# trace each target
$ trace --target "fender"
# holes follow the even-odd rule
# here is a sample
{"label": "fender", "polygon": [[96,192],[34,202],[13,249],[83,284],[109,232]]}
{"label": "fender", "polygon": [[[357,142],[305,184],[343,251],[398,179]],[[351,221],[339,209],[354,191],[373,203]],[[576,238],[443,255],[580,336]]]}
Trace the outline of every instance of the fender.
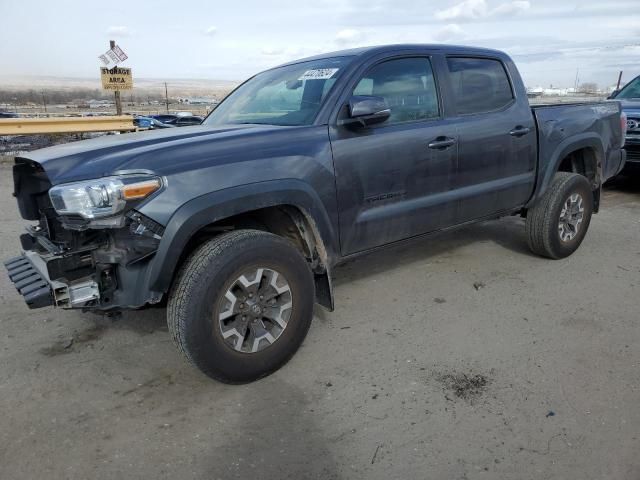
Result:
{"label": "fender", "polygon": [[337,237],[331,223],[329,215],[317,194],[306,182],[294,179],[286,179],[254,183],[217,191],[193,199],[186,203],[173,214],[166,227],[152,264],[149,279],[150,291],[167,293],[179,260],[184,249],[191,237],[202,228],[217,221],[261,208],[283,205],[297,207],[316,224],[312,226],[318,233],[327,257],[327,268],[331,265],[339,249]]}
{"label": "fender", "polygon": [[525,206],[527,208],[531,207],[545,194],[551,183],[555,174],[558,170],[562,161],[572,152],[586,148],[591,148],[595,153],[596,160],[595,183],[591,188],[598,191],[597,196],[601,187],[602,171],[602,165],[605,150],[601,139],[596,132],[588,132],[580,134],[573,135],[562,141],[553,151],[550,155],[546,154],[542,148],[539,152],[540,158],[549,158],[545,165],[539,165],[539,172],[537,176],[540,179],[537,183],[532,196]]}

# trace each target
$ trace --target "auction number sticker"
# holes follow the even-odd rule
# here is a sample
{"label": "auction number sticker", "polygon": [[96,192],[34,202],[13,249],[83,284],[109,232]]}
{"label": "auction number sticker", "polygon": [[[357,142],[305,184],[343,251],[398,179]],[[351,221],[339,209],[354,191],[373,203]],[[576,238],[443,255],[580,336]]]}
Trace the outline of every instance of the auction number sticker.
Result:
{"label": "auction number sticker", "polygon": [[315,79],[313,80],[328,79],[330,78],[340,69],[336,68],[326,68],[324,69],[317,69],[307,70],[303,75],[298,78],[298,80],[310,80]]}

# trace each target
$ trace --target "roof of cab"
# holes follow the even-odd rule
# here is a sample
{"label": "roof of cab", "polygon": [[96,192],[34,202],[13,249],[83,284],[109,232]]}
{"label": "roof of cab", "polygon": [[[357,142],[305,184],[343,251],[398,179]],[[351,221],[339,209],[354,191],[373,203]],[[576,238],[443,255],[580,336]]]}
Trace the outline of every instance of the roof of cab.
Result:
{"label": "roof of cab", "polygon": [[383,53],[389,53],[402,50],[405,51],[411,50],[430,51],[436,52],[445,51],[449,53],[459,54],[463,53],[481,55],[486,55],[506,57],[504,52],[497,50],[467,46],[439,44],[392,44],[388,45],[362,47],[325,53],[288,62],[279,66],[289,65],[309,61],[345,56],[363,57]]}

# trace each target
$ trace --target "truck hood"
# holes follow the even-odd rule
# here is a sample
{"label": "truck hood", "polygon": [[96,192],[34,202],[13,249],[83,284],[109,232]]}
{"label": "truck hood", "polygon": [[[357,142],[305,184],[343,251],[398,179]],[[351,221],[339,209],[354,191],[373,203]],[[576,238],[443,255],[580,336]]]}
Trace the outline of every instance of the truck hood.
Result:
{"label": "truck hood", "polygon": [[200,158],[205,157],[210,162],[216,162],[218,150],[228,155],[230,149],[245,148],[249,145],[263,145],[268,137],[281,137],[272,133],[302,127],[289,127],[265,125],[229,125],[220,127],[198,126],[114,135],[106,135],[92,139],[59,145],[30,152],[22,157],[39,163],[43,167],[51,184],[57,184],[102,177],[121,171],[146,171],[164,175],[176,170],[186,168],[187,159],[196,157]]}
{"label": "truck hood", "polygon": [[640,99],[626,99],[624,100],[620,100],[622,107],[623,111],[628,114],[632,114],[635,116],[640,116]]}

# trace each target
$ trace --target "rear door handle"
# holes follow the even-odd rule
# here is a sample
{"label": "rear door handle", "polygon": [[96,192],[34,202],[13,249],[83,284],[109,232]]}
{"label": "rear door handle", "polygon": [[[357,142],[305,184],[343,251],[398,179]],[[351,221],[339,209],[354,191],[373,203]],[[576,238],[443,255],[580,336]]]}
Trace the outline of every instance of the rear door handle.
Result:
{"label": "rear door handle", "polygon": [[509,132],[510,136],[520,137],[530,133],[531,129],[527,127],[518,126]]}
{"label": "rear door handle", "polygon": [[435,139],[428,144],[428,148],[432,149],[443,150],[452,146],[456,143],[456,140],[453,138],[441,136]]}

